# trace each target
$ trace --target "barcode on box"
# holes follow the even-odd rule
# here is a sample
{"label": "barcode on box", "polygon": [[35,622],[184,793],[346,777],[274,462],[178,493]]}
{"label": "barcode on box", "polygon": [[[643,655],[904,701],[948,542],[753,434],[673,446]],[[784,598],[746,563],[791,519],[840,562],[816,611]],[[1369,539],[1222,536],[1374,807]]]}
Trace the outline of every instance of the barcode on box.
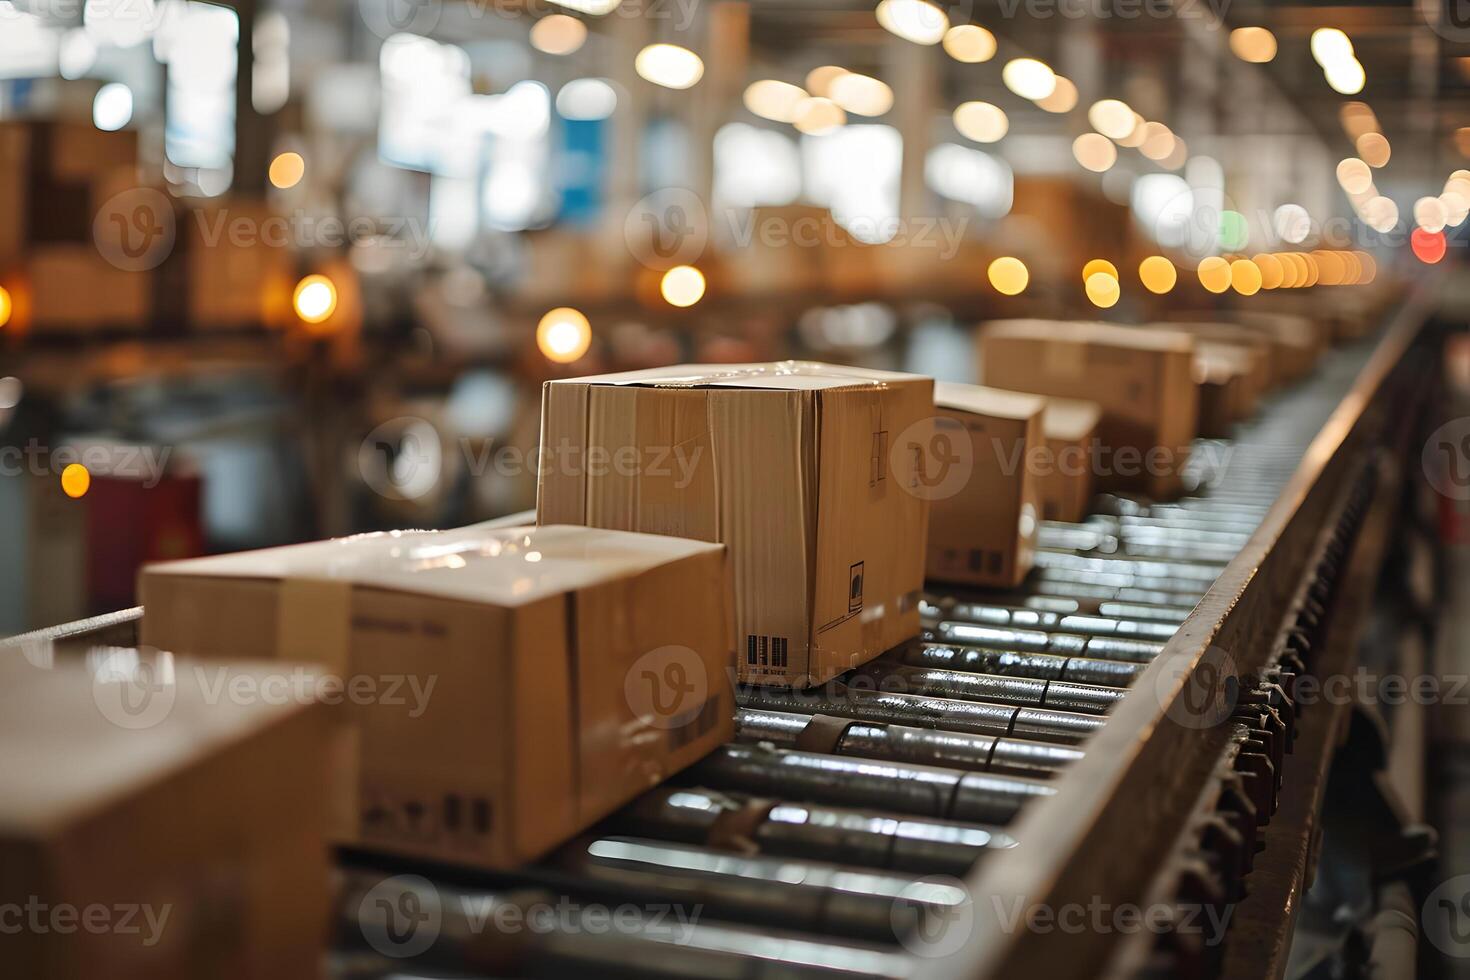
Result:
{"label": "barcode on box", "polygon": [[747,665],[752,666],[765,666],[779,668],[785,668],[788,664],[788,638],[781,636],[772,636],[747,634]]}
{"label": "barcode on box", "polygon": [[713,697],[704,702],[701,707],[688,713],[685,717],[674,719],[669,731],[669,750],[677,750],[697,740],[712,730],[719,720],[721,698]]}
{"label": "barcode on box", "polygon": [[969,570],[973,572],[987,572],[991,574],[999,574],[1002,570],[1004,563],[1004,556],[999,550],[971,549],[968,553],[968,562]]}

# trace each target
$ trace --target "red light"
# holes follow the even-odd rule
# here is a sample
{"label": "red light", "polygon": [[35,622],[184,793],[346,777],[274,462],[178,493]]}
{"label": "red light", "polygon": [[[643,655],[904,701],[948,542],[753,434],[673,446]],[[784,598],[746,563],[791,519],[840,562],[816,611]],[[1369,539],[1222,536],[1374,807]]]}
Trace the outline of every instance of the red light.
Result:
{"label": "red light", "polygon": [[1416,257],[1426,264],[1434,264],[1440,262],[1445,256],[1447,247],[1446,238],[1443,232],[1429,232],[1422,228],[1415,228],[1411,235],[1411,247]]}

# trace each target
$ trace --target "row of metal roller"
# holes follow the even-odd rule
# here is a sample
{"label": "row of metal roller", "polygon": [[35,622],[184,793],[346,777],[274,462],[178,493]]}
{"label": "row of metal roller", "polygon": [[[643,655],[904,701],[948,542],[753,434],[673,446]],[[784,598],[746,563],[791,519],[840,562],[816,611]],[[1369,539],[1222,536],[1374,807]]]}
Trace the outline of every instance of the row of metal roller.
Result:
{"label": "row of metal roller", "polygon": [[[467,976],[907,976],[922,965],[915,946],[928,918],[967,898],[956,880],[992,850],[1017,846],[1010,829],[1023,810],[1055,794],[1055,776],[1084,758],[1088,742],[1264,517],[1346,385],[1327,377],[1281,397],[1272,411],[1243,430],[1237,442],[1202,444],[1191,472],[1193,495],[1163,505],[1105,494],[1081,524],[1044,523],[1035,570],[1023,588],[1010,593],[955,593],[933,583],[921,606],[923,633],[917,640],[814,690],[790,691],[754,687],[738,690],[737,739],[514,880],[468,880],[448,871],[411,880],[419,908],[434,910],[440,922],[435,943],[405,959],[391,960],[373,951],[375,930],[390,928],[366,896],[395,869],[347,861],[336,971],[342,977]],[[626,905],[693,913],[621,929],[588,929],[588,911]],[[536,908],[548,902],[567,907],[552,929],[497,930],[486,910]],[[1253,728],[1242,723],[1240,737],[1268,755],[1279,755],[1283,738],[1259,747]]]}

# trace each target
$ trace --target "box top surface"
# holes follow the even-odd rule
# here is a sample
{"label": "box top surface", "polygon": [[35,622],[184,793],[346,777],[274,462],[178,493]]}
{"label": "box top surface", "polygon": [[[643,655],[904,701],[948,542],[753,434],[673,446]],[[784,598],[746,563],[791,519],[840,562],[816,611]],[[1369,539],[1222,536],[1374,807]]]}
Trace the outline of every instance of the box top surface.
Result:
{"label": "box top surface", "polygon": [[[82,657],[50,658],[49,651],[0,649],[0,787],[0,837],[45,838],[192,765],[196,761],[311,707],[315,675],[309,668],[287,663],[242,662],[209,664],[126,648],[99,648]],[[228,694],[237,678],[248,678],[260,696],[244,699]],[[287,696],[265,697],[265,692],[281,678],[294,679]]]}
{"label": "box top surface", "polygon": [[1183,331],[1153,326],[1125,326],[1107,323],[1086,321],[1020,320],[999,320],[981,324],[982,338],[1050,340],[1098,344],[1144,351],[1177,352],[1191,352],[1194,346],[1194,337]]}
{"label": "box top surface", "polygon": [[692,388],[753,388],[798,391],[856,388],[869,388],[928,381],[925,376],[805,361],[782,361],[750,364],[689,364],[552,381],[553,385],[593,385]]}
{"label": "box top surface", "polygon": [[1047,397],[1043,417],[1044,434],[1049,438],[1072,440],[1080,439],[1095,429],[1101,418],[1101,407],[1095,402],[1083,400]]}
{"label": "box top surface", "polygon": [[1269,339],[1258,329],[1236,323],[1222,321],[1201,320],[1197,321],[1172,321],[1149,324],[1150,328],[1188,332],[1201,341],[1212,341],[1218,343],[1232,343],[1238,346],[1263,348],[1269,345]]}
{"label": "box top surface", "polygon": [[1046,400],[1039,396],[982,386],[947,382],[936,382],[934,388],[934,404],[939,407],[969,412],[994,418],[1017,420],[1030,419],[1043,411]]}
{"label": "box top surface", "polygon": [[338,581],[342,583],[506,607],[518,606],[642,572],[698,554],[721,550],[722,544],[659,535],[561,525],[502,527],[480,524],[452,530],[379,532],[338,539],[219,556],[146,565],[145,574],[225,577],[275,580],[289,578]]}

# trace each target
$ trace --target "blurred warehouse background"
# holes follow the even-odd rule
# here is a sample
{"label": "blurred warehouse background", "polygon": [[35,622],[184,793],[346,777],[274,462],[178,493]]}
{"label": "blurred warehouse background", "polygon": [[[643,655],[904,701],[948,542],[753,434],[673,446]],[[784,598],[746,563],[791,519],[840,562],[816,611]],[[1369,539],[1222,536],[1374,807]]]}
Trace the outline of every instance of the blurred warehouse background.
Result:
{"label": "blurred warehouse background", "polygon": [[1367,332],[1405,284],[1463,265],[1470,178],[1470,28],[1453,3],[1268,3],[1237,0],[968,0],[939,7],[920,0],[305,0],[0,0],[0,632],[16,632],[130,604],[140,563],[392,527],[452,527],[534,505],[541,383],[547,379],[676,363],[818,359],[974,381],[973,323],[1005,316],[1083,317],[1122,321],[1309,313],[1345,337]]}

